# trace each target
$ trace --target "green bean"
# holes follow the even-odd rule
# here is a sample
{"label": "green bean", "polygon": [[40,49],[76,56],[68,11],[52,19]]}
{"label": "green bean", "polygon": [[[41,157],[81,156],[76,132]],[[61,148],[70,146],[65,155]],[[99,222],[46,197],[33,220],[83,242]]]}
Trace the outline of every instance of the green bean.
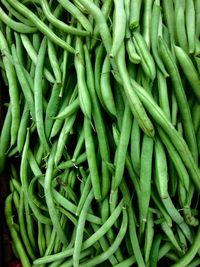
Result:
{"label": "green bean", "polygon": [[14,62],[16,73],[23,92],[25,98],[28,104],[29,110],[30,108],[31,115],[33,119],[34,121],[35,119],[35,115],[34,100],[33,96],[32,91],[29,84],[27,80],[22,66],[20,63],[16,53],[16,49],[14,45],[14,43],[11,48],[12,50],[12,55]]}
{"label": "green bean", "polygon": [[195,47],[195,10],[194,3],[195,2],[186,0],[185,3],[185,14],[186,26],[186,30],[188,42],[188,49],[189,53],[194,53]]}
{"label": "green bean", "polygon": [[[56,253],[59,251],[61,251],[62,248],[67,246],[67,245],[63,245],[58,236],[59,235],[57,235],[55,240],[53,252]],[[59,219],[61,227],[64,229],[66,228],[67,218],[65,215],[66,214],[61,214]],[[67,235],[66,233],[67,243],[68,244],[68,240]]]}
{"label": "green bean", "polygon": [[76,5],[79,10],[80,8],[80,11],[84,14],[88,14],[88,10],[86,9],[82,3],[81,4],[79,0],[73,0],[74,4]]}
{"label": "green bean", "polygon": [[27,255],[26,252],[25,248],[24,248],[17,231],[16,230],[13,223],[12,218],[13,215],[12,210],[12,199],[13,197],[11,193],[10,195],[8,195],[5,201],[5,216],[8,227],[10,231],[11,237],[14,245],[19,256],[23,267],[31,267],[31,264]]}
{"label": "green bean", "polygon": [[[61,85],[62,84],[59,96],[61,97],[63,96],[64,86],[66,83],[66,78],[68,73],[67,69],[69,60],[69,52],[66,50],[64,50],[62,62],[61,66],[60,66],[62,74],[62,81]],[[73,35],[67,35],[66,40],[66,41],[69,45],[71,44],[73,39],[72,36]]]}
{"label": "green bean", "polygon": [[14,34],[16,46],[16,51],[20,64],[24,65],[24,50],[20,36],[21,35],[15,32]]}
{"label": "green bean", "polygon": [[75,57],[74,62],[77,76],[78,84],[78,94],[80,106],[83,113],[90,121],[91,119],[91,101],[87,86],[85,80],[85,72],[84,61],[83,46],[81,41],[80,38],[77,38],[76,41],[76,48],[78,51],[78,53]]}
{"label": "green bean", "polygon": [[200,43],[197,37],[195,35],[195,50],[194,54],[195,56],[199,56],[200,54]]}
{"label": "green bean", "polygon": [[[29,144],[29,131],[28,131],[22,155],[22,159],[20,171],[20,175],[22,184],[22,186],[24,190],[25,197],[29,204],[35,216],[39,222],[46,224],[50,224],[52,223],[50,219],[42,214],[37,207],[31,198],[31,194],[30,197],[28,193],[29,183],[27,176],[27,163],[28,165],[27,159],[27,155],[30,154],[28,150]],[[40,169],[39,171],[39,175],[41,175]],[[33,162],[33,158],[32,157],[32,162],[35,164],[35,162]],[[37,167],[35,168],[39,167],[36,165]]]}
{"label": "green bean", "polygon": [[131,84],[127,69],[126,68],[125,61],[125,57],[124,53],[125,53],[124,45],[121,47],[116,60],[117,60],[117,64],[121,78],[123,83],[123,87],[130,107],[133,114],[137,120],[139,125],[148,136],[154,136],[154,130],[153,126],[144,109],[143,106],[136,95],[135,91]]}
{"label": "green bean", "polygon": [[56,83],[53,86],[51,93],[50,98],[47,105],[46,109],[45,114],[44,124],[46,137],[49,138],[53,125],[54,121],[53,117],[57,114],[59,107],[59,105],[61,101],[59,89],[60,89],[60,85]]}
{"label": "green bean", "polygon": [[174,11],[173,0],[164,0],[163,2],[162,0],[162,5],[163,9],[165,22],[170,34],[171,41],[174,42],[175,38],[175,26],[174,28],[175,22],[175,16]]}
{"label": "green bean", "polygon": [[45,175],[44,184],[44,189],[46,202],[49,210],[49,214],[52,221],[53,226],[54,226],[59,237],[61,241],[65,244],[67,243],[67,240],[64,232],[61,226],[59,221],[59,217],[56,211],[54,201],[53,202],[52,190],[51,186],[52,180],[52,176],[54,165],[54,159],[56,151],[57,145],[57,143],[55,143],[50,154],[48,161],[48,168]]}
{"label": "green bean", "polygon": [[113,266],[116,267],[127,267],[131,266],[136,262],[135,257],[136,256],[130,256],[130,257],[125,260],[124,260],[121,262]]}
{"label": "green bean", "polygon": [[200,258],[199,260],[198,258],[194,260],[187,266],[190,267],[194,267],[199,266],[200,262]]}
{"label": "green bean", "polygon": [[88,210],[94,197],[93,191],[91,190],[86,199],[79,217],[76,233],[75,241],[74,246],[73,261],[73,265],[74,267],[78,267],[79,265],[80,256],[82,244],[83,239],[83,235],[84,227]]}
{"label": "green bean", "polygon": [[159,56],[158,51],[157,45],[158,43],[158,33],[159,21],[161,14],[161,10],[160,6],[155,3],[157,2],[154,2],[152,11],[151,28],[151,42],[152,52],[156,63],[158,67],[162,73],[165,77],[169,76],[165,69],[165,68]]}
{"label": "green bean", "polygon": [[30,25],[22,24],[24,23],[14,21],[13,19],[4,12],[2,8],[0,8],[0,14],[1,20],[13,30],[18,32],[21,33],[33,33],[37,31],[38,30],[34,27],[28,26]]}
{"label": "green bean", "polygon": [[88,266],[94,266],[102,262],[103,262],[111,256],[117,249],[121,243],[123,239],[127,229],[128,222],[128,218],[126,209],[123,209],[123,220],[118,234],[115,240],[111,246],[106,251],[99,255],[94,257],[90,260],[89,260],[85,263],[80,264],[80,266],[84,267]]}
{"label": "green bean", "polygon": [[200,93],[198,89],[200,85],[200,82],[199,75],[195,67],[194,66],[192,61],[185,51],[180,47],[176,46],[174,46],[175,53],[177,58],[184,73],[191,86],[191,88],[199,100],[200,100]]}
{"label": "green bean", "polygon": [[77,113],[74,114],[70,116],[70,117],[66,119],[61,132],[59,138],[58,137],[57,152],[56,150],[54,161],[56,166],[57,166],[62,156],[63,151],[67,141],[70,131],[72,128],[76,118]]}
{"label": "green bean", "polygon": [[77,207],[76,214],[78,217],[82,209],[85,202],[87,196],[90,191],[91,187],[91,181],[90,176],[88,176],[83,189],[79,202]]}
{"label": "green bean", "polygon": [[94,74],[95,90],[101,104],[105,109],[103,98],[102,100],[102,98],[100,84],[101,73],[104,57],[105,50],[103,44],[101,43],[97,48],[95,52],[96,53],[95,60],[94,70]]}
{"label": "green bean", "polygon": [[91,178],[92,186],[94,191],[94,195],[96,200],[100,200],[101,198],[101,193],[100,182],[97,165],[95,150],[94,142],[92,134],[92,129],[89,121],[85,116],[84,123],[85,142],[87,158],[88,161]]}
{"label": "green bean", "polygon": [[129,58],[130,61],[134,64],[139,64],[141,61],[141,57],[137,54],[134,43],[133,43],[132,39],[128,39],[126,42],[126,48]]}
{"label": "green bean", "polygon": [[161,227],[164,232],[169,239],[171,243],[172,243],[174,247],[177,251],[182,252],[182,250],[177,241],[172,230],[167,223],[168,222],[163,222],[162,224],[161,222]]}
{"label": "green bean", "polygon": [[11,122],[11,146],[16,142],[17,136],[20,120],[20,115],[19,96],[18,87],[17,83],[17,79],[14,67],[13,67],[12,63],[9,58],[10,58],[10,53],[7,41],[6,41],[5,37],[2,32],[1,30],[0,32],[0,49],[3,56],[3,62],[5,69],[6,76],[8,81],[9,89],[9,94],[11,106],[12,121]]}
{"label": "green bean", "polygon": [[168,94],[167,87],[167,83],[166,79],[163,74],[162,74],[160,70],[157,70],[157,76],[158,88],[159,100],[159,104],[161,108],[165,114],[167,118],[171,121],[171,117],[170,110]]}
{"label": "green bean", "polygon": [[[88,250],[81,252],[80,257],[80,259],[87,257],[87,256],[92,254],[93,250],[92,249],[88,249]],[[59,266],[62,267],[68,267],[72,266],[73,262],[73,258],[72,258],[68,260],[61,265]]]}
{"label": "green bean", "polygon": [[90,58],[88,49],[84,45],[85,58],[86,64],[86,68],[87,76],[86,74],[88,88],[90,93],[93,107],[94,110],[93,115],[95,127],[97,132],[97,136],[102,160],[102,174],[104,178],[102,181],[102,187],[101,191],[102,197],[103,198],[107,195],[110,188],[110,176],[108,168],[106,163],[111,161],[110,160],[110,154],[107,137],[106,136],[106,130],[104,124],[103,118],[100,107],[95,90],[95,80],[93,71],[92,67],[92,63]]}
{"label": "green bean", "polygon": [[151,0],[149,1],[144,1],[143,21],[142,34],[145,41],[148,47],[151,47],[151,41],[150,36],[151,30],[150,26],[151,24],[151,20],[153,19],[152,12],[152,3],[153,1]]}
{"label": "green bean", "polygon": [[153,241],[154,233],[154,226],[153,215],[151,211],[149,209],[147,216],[147,222],[145,232],[145,240],[144,249],[145,259],[145,263],[148,263],[150,255],[152,245]]}
{"label": "green bean", "polygon": [[45,237],[44,236],[43,226],[39,221],[38,223],[38,241],[37,239],[38,243],[38,247],[40,256],[44,255],[46,247]]}
{"label": "green bean", "polygon": [[194,2],[195,14],[195,32],[197,37],[199,36],[200,32],[200,28],[199,24],[200,20],[200,8],[199,10],[200,6],[200,2],[199,0],[195,0]]}
{"label": "green bean", "polygon": [[141,161],[140,178],[140,182],[139,180],[140,186],[140,191],[141,197],[139,198],[140,228],[140,237],[141,237],[145,229],[145,227],[147,220],[148,209],[150,202],[151,187],[152,169],[152,161],[154,146],[154,140],[146,135],[144,135],[142,144],[141,153]]}
{"label": "green bean", "polygon": [[192,121],[191,116],[186,97],[184,90],[178,70],[177,66],[176,66],[170,51],[167,45],[164,41],[163,39],[159,38],[161,56],[166,66],[168,71],[171,76],[172,81],[174,90],[176,95],[178,105],[181,115],[185,132],[186,137],[185,137],[188,143],[188,145],[192,152],[193,157],[197,162],[197,148],[194,130],[192,123]]}
{"label": "green bean", "polygon": [[161,247],[159,251],[158,260],[162,259],[173,247],[171,243],[169,242],[165,242]]}
{"label": "green bean", "polygon": [[38,177],[34,177],[31,181],[28,189],[29,197],[34,204],[39,208],[45,211],[48,211],[47,207],[46,207],[42,201],[35,196],[34,197],[34,192],[33,192],[35,188],[36,184],[36,180],[37,182],[39,178]]}
{"label": "green bean", "polygon": [[163,208],[163,204],[161,203],[159,198],[157,194],[153,188],[152,187],[151,196],[152,198],[159,210],[167,222],[170,227],[172,226],[172,220],[171,218],[164,207]]}
{"label": "green bean", "polygon": [[[55,190],[53,190],[53,195],[56,201],[63,207],[67,210],[74,214],[76,214],[76,212],[77,206],[72,203],[68,200]],[[89,213],[87,216],[87,220],[95,224],[100,225],[102,224],[102,222],[100,218],[94,215]]]}
{"label": "green bean", "polygon": [[20,232],[22,239],[23,242],[26,248],[28,254],[33,261],[35,258],[35,256],[34,249],[33,249],[28,236],[27,234],[25,221],[24,214],[24,209],[25,201],[25,196],[22,188],[20,194],[19,212],[19,222]]}
{"label": "green bean", "polygon": [[159,194],[162,199],[164,199],[168,197],[168,175],[167,164],[167,160],[163,144],[161,142],[158,138],[155,143],[155,170],[156,174],[155,175],[156,180],[156,184]]}
{"label": "green bean", "polygon": [[34,96],[35,112],[36,128],[37,126],[38,135],[40,140],[43,145],[46,152],[49,152],[49,145],[46,138],[43,120],[43,111],[42,94],[43,96],[42,88],[43,90],[41,83],[42,85],[42,71],[44,64],[45,57],[47,45],[47,41],[46,38],[44,38],[41,44],[38,55],[38,58],[35,70],[34,85]]}
{"label": "green bean", "polygon": [[192,244],[190,248],[182,258],[181,256],[181,260],[180,258],[176,263],[171,266],[175,267],[184,266],[188,266],[189,262],[190,263],[197,253],[200,247],[200,241],[199,243],[200,237],[200,227],[198,227],[198,230]]}
{"label": "green bean", "polygon": [[18,132],[17,142],[17,146],[18,150],[20,153],[22,152],[25,141],[26,135],[26,130],[28,127],[29,122],[29,118],[30,114],[29,113],[29,109],[27,104],[25,104],[23,113],[22,115],[20,124]]}
{"label": "green bean", "polygon": [[108,57],[106,57],[103,64],[101,76],[100,83],[100,87],[101,91],[102,99],[104,103],[104,105],[111,115],[116,116],[116,109],[115,105],[112,91],[111,87],[110,78],[110,72],[111,68],[110,63]]}
{"label": "green bean", "polygon": [[[53,250],[55,242],[56,236],[56,232],[54,227],[52,230],[50,239],[45,252],[44,256],[51,254]],[[37,259],[33,262],[34,263]]]}
{"label": "green bean", "polygon": [[29,9],[24,5],[17,1],[13,2],[12,0],[8,0],[9,4],[14,7],[17,11],[23,15],[28,19],[45,35],[56,44],[64,49],[68,50],[69,52],[74,54],[76,51],[69,45],[56,35],[53,31],[49,29],[47,25],[41,20]]}
{"label": "green bean", "polygon": [[[109,1],[104,1],[103,6],[102,4],[101,10],[103,14],[107,21],[110,16],[111,11],[112,13],[112,9],[113,1],[111,0],[107,0]],[[95,25],[93,32],[93,38],[91,44],[91,48],[92,50],[95,46],[99,38],[99,29],[98,25]]]}
{"label": "green bean", "polygon": [[136,32],[134,32],[133,35],[133,39],[136,49],[136,50],[141,58],[141,65],[144,71],[147,76],[148,77],[152,80],[154,80],[155,76],[156,76],[156,72],[155,65],[154,61],[150,53],[149,48],[148,48],[146,43],[140,33]]}
{"label": "green bean", "polygon": [[192,110],[192,116],[194,128],[196,135],[197,135],[198,130],[200,123],[200,107],[199,102],[196,102],[193,107]]}
{"label": "green bean", "polygon": [[79,106],[79,101],[77,97],[76,99],[62,110],[55,118],[56,119],[65,119],[65,118],[70,116],[74,114],[74,112],[76,112],[78,110]]}
{"label": "green bean", "polygon": [[29,20],[25,18],[7,3],[6,0],[2,0],[3,5],[5,6],[8,11],[9,11],[10,15],[15,16],[13,17],[18,18],[16,19],[22,22],[22,23],[26,25],[34,27],[32,26],[34,26]]}
{"label": "green bean", "polygon": [[[38,55],[37,56],[37,51],[36,53],[34,46],[33,48],[32,44],[27,36],[23,34],[20,35],[20,36],[24,47],[34,64],[36,64]],[[54,83],[55,81],[55,80],[53,76],[45,66],[44,69],[44,73],[45,77],[49,82]]]}
{"label": "green bean", "polygon": [[[58,134],[61,129],[63,125],[63,120],[56,120],[53,124],[50,135],[50,139],[54,137]],[[70,95],[68,95],[64,100],[61,106],[60,111],[64,110],[65,106],[67,106],[69,103],[70,99]],[[73,91],[73,97],[71,94],[71,99],[77,97],[78,88],[76,86]],[[54,102],[52,97],[52,106]],[[54,118],[48,118],[52,120]],[[66,118],[66,120],[69,120],[69,118]],[[69,89],[73,88],[74,87],[70,87]]]}
{"label": "green bean", "polygon": [[[113,40],[112,47],[110,53],[110,58],[115,57],[120,48],[123,42],[125,37],[126,23],[126,16],[124,6],[124,1],[122,0],[114,0],[114,5],[113,24]],[[120,20],[117,19],[120,17]]]}
{"label": "green bean", "polygon": [[30,244],[34,250],[35,254],[37,252],[37,248],[35,240],[34,231],[34,224],[33,217],[31,213],[31,211],[29,205],[27,201],[26,200],[24,204],[25,206],[25,211],[26,225],[28,237],[30,241]]}
{"label": "green bean", "polygon": [[56,53],[55,47],[53,43],[49,40],[47,42],[48,59],[49,57],[50,64],[52,68],[54,75],[56,79],[56,83],[60,85],[61,87],[61,81],[62,77],[60,68],[58,60]]}
{"label": "green bean", "polygon": [[175,25],[176,37],[179,44],[187,53],[188,50],[188,43],[186,34],[185,21],[185,1],[179,0],[175,2]]}
{"label": "green bean", "polygon": [[[120,203],[109,218],[107,220],[97,231],[85,241],[83,242],[82,246],[82,250],[84,250],[90,247],[91,246],[105,234],[115,222],[115,221],[118,217],[120,215],[121,211],[123,208],[123,201],[120,202]],[[41,264],[45,262],[46,263],[71,256],[73,254],[74,248],[70,248],[70,249],[65,250],[62,252],[52,255],[38,259],[34,261],[34,264]]]}
{"label": "green bean", "polygon": [[19,212],[20,199],[19,195],[17,191],[13,190],[12,194],[13,196],[13,200],[15,207],[15,208],[17,211],[18,217],[19,215],[18,210]]}
{"label": "green bean", "polygon": [[63,31],[64,32],[75,35],[83,36],[87,36],[90,35],[90,32],[78,29],[68,25],[65,23],[59,20],[52,14],[49,6],[47,1],[45,0],[40,0],[40,1],[44,14],[51,23],[53,25],[57,28]]}
{"label": "green bean", "polygon": [[0,173],[2,173],[5,167],[5,163],[7,156],[6,154],[9,148],[10,141],[11,137],[11,127],[12,119],[11,108],[11,104],[9,104],[9,105],[4,122],[1,132],[0,139],[0,148],[1,146],[0,155]]}
{"label": "green bean", "polygon": [[133,211],[131,207],[129,205],[128,209],[129,221],[129,233],[131,241],[132,248],[135,256],[136,258],[137,263],[139,267],[145,266],[145,264],[142,255],[137,237],[136,231],[135,227],[136,228],[134,220]]}
{"label": "green bean", "polygon": [[99,28],[99,30],[102,40],[107,52],[107,54],[110,54],[111,49],[112,45],[112,40],[110,32],[104,16],[100,9],[93,3],[88,0],[78,0],[94,18]]}
{"label": "green bean", "polygon": [[171,143],[169,139],[160,127],[158,127],[158,131],[160,136],[161,136],[162,141],[167,148],[169,155],[174,164],[174,165],[179,176],[179,178],[181,182],[184,186],[186,190],[189,190],[189,176],[185,167],[181,159],[176,150]]}
{"label": "green bean", "polygon": [[120,137],[117,150],[116,153],[116,159],[115,164],[116,168],[112,183],[112,190],[115,191],[118,187],[121,182],[123,176],[124,170],[125,161],[128,144],[130,137],[132,122],[132,115],[130,109],[128,105],[126,105],[125,108],[122,125]]}
{"label": "green bean", "polygon": [[183,252],[185,255],[185,252],[188,250],[187,245],[187,241],[184,235],[184,233],[180,230],[181,229],[177,227],[177,231],[178,235],[180,241],[179,242]]}
{"label": "green bean", "polygon": [[76,7],[76,6],[69,1],[58,0],[59,3],[71,14],[72,14],[73,18],[74,16],[86,30],[87,32],[92,33],[93,31],[93,29],[91,24],[84,14],[77,8]]}
{"label": "green bean", "polygon": [[131,142],[130,155],[133,167],[137,175],[139,176],[140,172],[140,161],[141,159],[140,154],[141,154],[140,150],[141,136],[141,132],[138,124],[136,119],[134,117],[133,121],[131,133]]}
{"label": "green bean", "polygon": [[64,169],[68,168],[73,167],[77,168],[78,165],[86,161],[87,159],[87,155],[85,151],[84,153],[83,153],[75,159],[74,158],[69,160],[65,162],[61,162],[58,166],[59,169]]}
{"label": "green bean", "polygon": [[149,265],[150,267],[154,267],[158,266],[157,263],[158,265],[158,261],[159,249],[162,238],[162,237],[159,233],[158,236],[157,234],[153,243],[151,253]]}
{"label": "green bean", "polygon": [[139,28],[140,16],[141,6],[142,2],[141,0],[137,0],[135,1],[131,1],[130,4],[130,12],[129,27],[131,31],[135,30],[135,29]]}

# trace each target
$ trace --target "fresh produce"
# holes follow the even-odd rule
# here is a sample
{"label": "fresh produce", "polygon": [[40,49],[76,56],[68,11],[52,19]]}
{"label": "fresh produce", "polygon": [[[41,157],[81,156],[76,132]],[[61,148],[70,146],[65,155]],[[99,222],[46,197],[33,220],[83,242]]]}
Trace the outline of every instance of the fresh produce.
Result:
{"label": "fresh produce", "polygon": [[1,0],[0,15],[0,60],[1,82],[6,85],[3,94],[8,97],[4,106],[5,118],[0,137],[0,172],[9,169],[10,192],[5,201],[5,215],[15,257],[19,259],[23,267],[111,266],[120,267],[134,266],[145,267],[167,266],[180,267],[194,267],[200,265],[200,236],[199,213],[200,171],[199,166],[200,142],[200,0],[106,0],[102,1],[80,0],[22,0]]}

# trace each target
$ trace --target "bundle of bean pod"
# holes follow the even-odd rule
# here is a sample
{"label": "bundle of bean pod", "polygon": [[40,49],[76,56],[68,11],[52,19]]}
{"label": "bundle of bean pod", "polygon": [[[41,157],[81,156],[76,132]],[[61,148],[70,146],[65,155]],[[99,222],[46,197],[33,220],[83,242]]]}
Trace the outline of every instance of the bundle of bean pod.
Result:
{"label": "bundle of bean pod", "polygon": [[5,85],[8,102],[4,103],[5,118],[0,137],[0,171],[9,170],[10,193],[5,201],[5,215],[11,238],[14,255],[20,259],[23,267],[35,266],[64,267],[114,266],[121,267],[131,266],[148,267],[160,266],[189,267],[200,266],[200,229],[198,217],[200,182],[200,172],[198,163],[200,148],[200,0],[154,0],[101,0],[56,0],[1,0],[0,15],[0,62],[1,78]]}

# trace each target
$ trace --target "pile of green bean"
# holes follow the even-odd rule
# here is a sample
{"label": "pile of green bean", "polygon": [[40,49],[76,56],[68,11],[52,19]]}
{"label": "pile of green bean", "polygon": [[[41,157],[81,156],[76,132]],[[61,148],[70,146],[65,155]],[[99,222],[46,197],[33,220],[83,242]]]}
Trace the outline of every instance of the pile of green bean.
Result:
{"label": "pile of green bean", "polygon": [[0,15],[0,67],[1,75],[9,100],[4,106],[6,114],[0,137],[0,173],[9,168],[10,172],[9,184],[11,192],[5,201],[5,215],[12,242],[13,253],[21,262],[23,267],[65,267],[70,266],[79,267],[105,266],[125,267],[129,266],[150,267],[162,266],[185,267],[200,266],[200,227],[198,218],[200,182],[199,158],[200,148],[200,0],[56,0],[1,0]]}

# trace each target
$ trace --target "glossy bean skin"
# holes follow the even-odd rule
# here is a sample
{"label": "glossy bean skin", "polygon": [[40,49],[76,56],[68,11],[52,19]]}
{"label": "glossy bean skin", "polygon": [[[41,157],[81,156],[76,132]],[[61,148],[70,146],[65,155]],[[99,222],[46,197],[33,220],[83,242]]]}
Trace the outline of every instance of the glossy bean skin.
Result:
{"label": "glossy bean skin", "polygon": [[78,86],[79,100],[80,106],[85,116],[90,120],[91,120],[91,102],[90,95],[88,91],[87,85],[85,81],[85,76],[84,59],[84,55],[83,46],[81,41],[80,38],[77,38],[76,43],[76,48],[79,52],[75,57],[75,65],[77,76],[78,82]]}
{"label": "glossy bean skin", "polygon": [[146,75],[152,80],[154,80],[156,73],[155,64],[153,59],[150,53],[149,48],[148,48],[146,43],[142,37],[140,33],[136,32],[133,35],[133,39],[136,49],[136,50],[141,58],[141,65]]}
{"label": "glossy bean skin", "polygon": [[145,135],[144,135],[142,144],[141,155],[141,159],[140,180],[140,186],[141,198],[139,199],[140,221],[140,235],[141,237],[144,231],[147,220],[147,217],[150,200],[151,188],[152,168],[152,160],[154,147],[154,143],[153,139]]}
{"label": "glossy bean skin", "polygon": [[1,20],[11,28],[16,31],[20,33],[33,33],[37,31],[37,29],[35,28],[22,23],[18,22],[15,21],[11,18],[4,12],[2,8],[0,8],[0,12]]}
{"label": "glossy bean skin", "polygon": [[84,120],[84,126],[85,140],[86,152],[88,160],[89,167],[91,176],[92,185],[94,192],[95,199],[97,200],[97,201],[101,199],[101,192],[100,181],[98,171],[96,158],[95,151],[94,143],[93,139],[92,128],[88,119],[86,117]]}
{"label": "glossy bean skin", "polygon": [[160,6],[155,3],[157,2],[154,2],[152,11],[151,28],[151,40],[152,52],[154,56],[156,62],[159,69],[166,78],[168,75],[162,62],[159,56],[158,51],[157,45],[158,35],[158,31],[160,15]]}
{"label": "glossy bean skin", "polygon": [[124,88],[125,93],[128,99],[128,102],[130,106],[131,110],[133,114],[137,119],[140,126],[147,135],[152,136],[154,135],[154,131],[153,126],[144,109],[135,93],[134,88],[132,88],[126,67],[125,63],[124,54],[124,46],[122,46],[119,51],[117,59],[117,63],[120,75],[123,80]]}
{"label": "glossy bean skin", "polygon": [[11,129],[11,145],[12,145],[16,142],[18,129],[19,127],[20,119],[20,115],[19,96],[19,90],[17,84],[17,78],[16,73],[12,64],[9,59],[10,51],[8,44],[2,32],[0,30],[0,49],[3,55],[3,61],[5,69],[6,76],[8,81],[9,88],[9,92],[11,104],[11,112],[12,116]]}
{"label": "glossy bean skin", "polygon": [[110,152],[106,135],[106,131],[102,114],[101,115],[101,110],[99,102],[97,98],[95,85],[95,79],[94,75],[95,75],[92,70],[92,65],[91,60],[89,56],[89,51],[84,46],[85,54],[87,77],[87,83],[90,95],[91,95],[93,109],[94,109],[93,115],[94,123],[95,128],[96,128],[99,145],[101,157],[102,157],[102,174],[104,178],[102,181],[101,190],[102,198],[104,198],[108,193],[110,189],[110,180],[111,180],[109,171],[107,165],[110,161]]}
{"label": "glossy bean skin", "polygon": [[63,48],[67,50],[72,53],[75,53],[75,50],[70,46],[64,42],[64,41],[54,34],[54,32],[49,29],[41,20],[38,20],[37,16],[26,7],[22,4],[16,1],[17,2],[13,2],[9,0],[9,4],[15,8],[20,13],[26,17],[28,19],[42,32],[47,35],[49,39],[50,39],[54,42],[59,45]]}
{"label": "glossy bean skin", "polygon": [[93,31],[91,23],[89,21],[79,9],[69,1],[58,0],[60,1],[57,1],[70,13],[75,17],[78,19],[81,24],[88,32],[92,33]]}
{"label": "glossy bean skin", "polygon": [[56,212],[55,205],[53,201],[51,184],[52,174],[54,166],[54,158],[57,146],[56,146],[57,144],[55,143],[48,160],[48,167],[47,171],[45,175],[44,183],[45,187],[45,193],[46,201],[49,211],[50,216],[52,220],[52,222],[58,234],[61,241],[65,244],[67,243],[67,240],[64,233],[59,221],[58,216],[58,215]]}
{"label": "glossy bean skin", "polygon": [[198,230],[195,238],[189,250],[188,251],[179,261],[172,265],[173,267],[186,266],[190,263],[195,256],[197,252],[199,249],[200,230],[199,226],[198,229]]}
{"label": "glossy bean skin", "polygon": [[[40,0],[42,7],[44,13],[47,18],[52,24],[53,25],[58,28],[65,32],[76,35],[85,36],[89,35],[91,33],[86,31],[80,30],[71,26],[67,25],[55,17],[51,12],[47,1],[45,0]],[[66,45],[67,47],[67,44]]]}
{"label": "glossy bean skin", "polygon": [[[123,42],[125,36],[126,24],[126,16],[124,6],[124,1],[122,0],[114,1],[114,12],[113,19],[114,23],[113,28],[113,40],[112,47],[110,53],[110,57],[115,57],[119,49]],[[120,22],[118,19],[120,16]]]}
{"label": "glossy bean skin", "polygon": [[179,109],[180,111],[183,123],[184,130],[186,135],[186,139],[188,143],[188,145],[192,152],[195,161],[197,161],[197,151],[196,140],[193,126],[191,122],[192,122],[191,115],[188,105],[187,100],[180,77],[177,66],[176,66],[170,51],[166,43],[160,38],[160,50],[163,61],[166,66],[172,80],[173,85],[175,92]]}
{"label": "glossy bean skin", "polygon": [[154,119],[163,129],[171,139],[172,142],[176,148],[179,153],[189,172],[194,183],[196,184],[197,188],[200,187],[198,180],[199,180],[199,171],[192,155],[186,143],[171,124],[167,119],[163,112],[157,105],[153,99],[145,92],[145,90],[134,81],[130,81],[135,85],[136,91],[141,100],[146,107],[149,107],[149,110]]}
{"label": "glossy bean skin", "polygon": [[9,105],[9,108],[8,108],[4,122],[4,124],[1,131],[0,142],[1,149],[0,152],[0,173],[3,172],[5,166],[6,156],[7,158],[6,154],[9,148],[10,142],[11,136],[10,138],[11,132],[11,127],[12,119],[11,108]]}
{"label": "glossy bean skin", "polygon": [[25,248],[24,248],[22,243],[19,237],[18,233],[15,228],[13,224],[12,223],[12,194],[11,194],[6,198],[5,205],[5,211],[7,224],[10,230],[10,233],[13,241],[15,245],[15,248],[17,252],[20,257],[20,259],[22,263],[23,267],[28,266],[26,267],[31,267],[31,264],[29,259],[26,253]]}
{"label": "glossy bean skin", "polygon": [[41,44],[38,55],[38,60],[36,65],[34,83],[34,93],[35,111],[35,115],[36,125],[38,133],[40,139],[42,144],[43,144],[44,148],[48,153],[49,150],[49,146],[45,133],[43,115],[43,105],[42,101],[43,89],[41,85],[42,83],[42,70],[44,65],[45,53],[46,55],[47,42],[46,38],[44,38]]}
{"label": "glossy bean skin", "polygon": [[90,205],[91,205],[92,200],[94,197],[93,191],[91,190],[87,197],[82,209],[82,210],[79,217],[76,233],[76,236],[74,244],[73,262],[73,266],[76,267],[80,266],[79,265],[80,256],[82,243],[83,238],[84,226],[86,220],[86,216]]}
{"label": "glossy bean skin", "polygon": [[113,178],[112,185],[112,190],[115,191],[121,183],[124,171],[125,160],[127,148],[130,136],[132,123],[132,115],[129,106],[126,104],[123,118],[121,132],[119,140],[118,147],[116,153],[116,159],[115,166],[116,164],[115,174]]}
{"label": "glossy bean skin", "polygon": [[200,94],[198,89],[200,85],[200,81],[198,73],[195,68],[192,61],[185,51],[180,47],[176,46],[175,45],[174,51],[175,49],[175,53],[180,65],[191,86],[191,87],[193,90],[198,99],[200,99]]}

